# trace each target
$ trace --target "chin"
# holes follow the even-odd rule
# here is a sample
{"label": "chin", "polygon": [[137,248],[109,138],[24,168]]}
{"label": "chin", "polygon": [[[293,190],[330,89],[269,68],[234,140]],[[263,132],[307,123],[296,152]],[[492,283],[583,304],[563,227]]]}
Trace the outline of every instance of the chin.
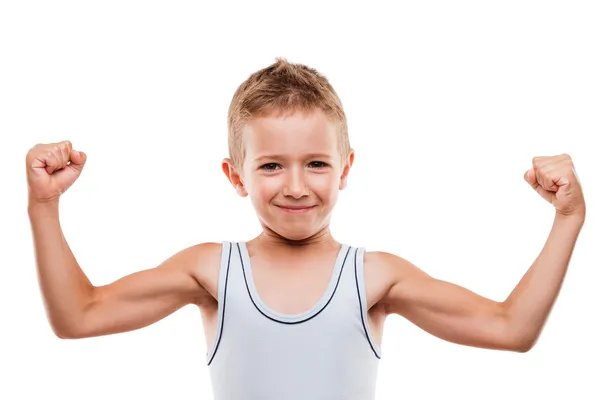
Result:
{"label": "chin", "polygon": [[300,226],[294,227],[293,224],[287,224],[284,222],[280,222],[276,224],[265,224],[264,228],[265,227],[277,235],[287,240],[294,241],[301,241],[309,239],[313,236],[319,232],[319,229],[315,229],[311,227],[304,226]]}
{"label": "chin", "polygon": [[303,240],[309,238],[315,233],[312,229],[303,228],[299,227],[295,228],[290,224],[280,223],[277,225],[271,225],[270,229],[277,234],[282,237],[289,240],[296,240],[294,241]]}
{"label": "chin", "polygon": [[279,234],[288,240],[295,241],[301,241],[309,239],[309,238],[315,234],[315,232],[309,231],[311,232],[303,231],[295,231],[292,230],[288,231],[282,233],[284,234]]}

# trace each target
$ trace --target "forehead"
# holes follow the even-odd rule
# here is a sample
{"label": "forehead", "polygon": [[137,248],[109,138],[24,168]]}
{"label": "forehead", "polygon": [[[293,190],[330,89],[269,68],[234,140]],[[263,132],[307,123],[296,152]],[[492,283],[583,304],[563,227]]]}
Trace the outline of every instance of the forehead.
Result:
{"label": "forehead", "polygon": [[254,118],[247,122],[242,132],[246,153],[246,157],[250,162],[262,157],[275,155],[288,158],[301,157],[308,154],[327,154],[333,157],[337,157],[337,139],[335,126],[320,109],[309,112],[296,112],[283,115],[271,115]]}

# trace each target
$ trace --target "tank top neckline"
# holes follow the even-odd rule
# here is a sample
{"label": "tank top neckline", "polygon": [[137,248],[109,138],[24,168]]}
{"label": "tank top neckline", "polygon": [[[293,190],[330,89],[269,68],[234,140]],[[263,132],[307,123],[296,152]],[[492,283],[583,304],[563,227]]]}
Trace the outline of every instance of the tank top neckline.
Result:
{"label": "tank top neckline", "polygon": [[301,313],[295,314],[284,314],[272,309],[265,304],[258,293],[253,276],[251,264],[246,242],[241,241],[237,243],[238,251],[242,262],[242,268],[247,289],[251,300],[259,311],[266,317],[277,322],[292,324],[304,322],[314,317],[324,310],[332,299],[337,288],[346,259],[349,253],[350,248],[347,244],[342,243],[336,259],[328,285],[321,297],[311,308]]}

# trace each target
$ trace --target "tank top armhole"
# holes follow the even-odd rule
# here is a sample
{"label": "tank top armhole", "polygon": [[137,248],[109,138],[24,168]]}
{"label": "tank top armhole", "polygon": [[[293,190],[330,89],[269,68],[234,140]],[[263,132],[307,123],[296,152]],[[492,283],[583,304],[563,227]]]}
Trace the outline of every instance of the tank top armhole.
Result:
{"label": "tank top armhole", "polygon": [[217,327],[212,347],[206,354],[206,362],[209,367],[214,358],[218,349],[221,339],[223,330],[225,311],[227,286],[232,253],[232,242],[224,241],[222,243],[221,257],[218,283],[217,287],[218,299],[218,317]]}
{"label": "tank top armhole", "polygon": [[376,357],[380,359],[382,355],[382,352],[380,348],[373,339],[370,329],[368,321],[366,290],[364,276],[364,261],[365,247],[360,247],[355,249],[354,264],[355,279],[359,303],[361,318],[361,320],[366,337],[371,348]]}

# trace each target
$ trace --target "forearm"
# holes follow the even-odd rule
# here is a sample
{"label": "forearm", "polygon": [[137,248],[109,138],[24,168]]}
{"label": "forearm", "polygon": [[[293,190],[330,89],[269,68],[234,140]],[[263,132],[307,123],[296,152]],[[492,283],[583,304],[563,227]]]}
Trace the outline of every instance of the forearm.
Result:
{"label": "forearm", "polygon": [[536,343],[560,290],[580,231],[584,222],[584,216],[563,216],[557,213],[549,236],[541,252],[529,269],[504,303],[506,307],[511,332],[520,348],[529,349]]}
{"label": "forearm", "polygon": [[55,333],[60,336],[67,335],[76,327],[86,305],[90,302],[94,288],[78,264],[64,236],[60,225],[58,201],[54,202],[44,203],[29,202],[28,211],[32,231],[38,278],[49,321]]}

